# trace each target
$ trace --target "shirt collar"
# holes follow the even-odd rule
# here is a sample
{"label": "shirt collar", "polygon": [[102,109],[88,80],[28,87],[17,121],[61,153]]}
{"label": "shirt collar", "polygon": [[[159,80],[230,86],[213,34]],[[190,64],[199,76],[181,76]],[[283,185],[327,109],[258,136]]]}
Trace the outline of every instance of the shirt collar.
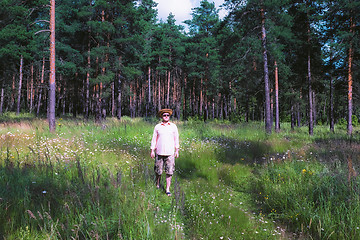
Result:
{"label": "shirt collar", "polygon": [[170,122],[164,123],[165,122],[161,122],[161,125],[166,126],[166,125],[170,125]]}

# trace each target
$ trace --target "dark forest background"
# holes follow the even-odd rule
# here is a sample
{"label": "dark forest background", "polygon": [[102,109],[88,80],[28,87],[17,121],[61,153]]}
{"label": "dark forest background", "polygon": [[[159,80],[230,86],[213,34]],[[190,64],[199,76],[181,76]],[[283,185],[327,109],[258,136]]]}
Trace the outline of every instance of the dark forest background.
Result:
{"label": "dark forest background", "polygon": [[[355,0],[291,0],[264,0],[260,1],[226,0],[224,6],[228,11],[228,15],[220,19],[214,4],[208,1],[202,1],[200,6],[192,10],[192,18],[186,21],[189,30],[175,23],[175,16],[170,14],[165,22],[158,21],[155,1],[151,0],[128,1],[122,0],[56,0],[56,116],[72,115],[100,121],[106,117],[151,117],[161,108],[172,108],[176,119],[227,119],[233,121],[265,121],[267,133],[274,126],[277,131],[281,122],[291,122],[292,128],[309,123],[309,134],[315,124],[329,124],[333,131],[335,123],[348,123],[348,132],[352,133],[352,125],[356,124],[359,111],[359,28],[360,2]],[[49,0],[0,0],[0,114],[10,111],[34,113],[46,117],[49,99]]]}

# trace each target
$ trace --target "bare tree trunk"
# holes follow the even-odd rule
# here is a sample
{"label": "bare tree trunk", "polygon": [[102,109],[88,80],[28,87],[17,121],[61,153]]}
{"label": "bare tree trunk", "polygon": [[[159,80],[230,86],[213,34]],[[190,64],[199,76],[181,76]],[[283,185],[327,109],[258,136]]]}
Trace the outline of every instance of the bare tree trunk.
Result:
{"label": "bare tree trunk", "polygon": [[188,96],[186,96],[186,94],[188,91],[187,80],[187,76],[185,75],[183,79],[185,80],[183,80],[183,84],[184,96],[182,92],[180,93],[183,99],[183,119],[185,119],[186,120],[188,116],[187,115],[187,102]]}
{"label": "bare tree trunk", "polygon": [[297,103],[296,106],[296,110],[297,116],[296,114],[297,120],[297,127],[301,127],[301,123],[302,119],[300,108],[300,103]]}
{"label": "bare tree trunk", "polygon": [[317,120],[317,111],[316,96],[315,91],[312,91],[312,95],[313,107],[313,125],[316,126]]}
{"label": "bare tree trunk", "polygon": [[30,89],[30,113],[31,113],[33,109],[33,105],[34,91],[34,67],[32,62],[31,67],[31,74]]}
{"label": "bare tree trunk", "polygon": [[88,35],[89,39],[88,42],[88,46],[87,65],[87,69],[85,87],[85,105],[84,114],[85,120],[88,120],[89,116],[90,98],[90,78],[91,60],[91,53],[90,46],[91,48],[90,41],[91,30],[89,26],[88,31]]}
{"label": "bare tree trunk", "polygon": [[262,33],[262,44],[263,52],[264,68],[264,72],[265,92],[265,129],[267,134],[271,134],[272,130],[270,104],[270,88],[269,83],[268,62],[267,54],[266,39],[265,18],[264,8],[262,8],[261,11],[261,15],[262,19],[261,23]]}
{"label": "bare tree trunk", "polygon": [[161,110],[161,85],[160,81],[161,81],[159,74],[158,77],[158,111]]}
{"label": "bare tree trunk", "polygon": [[50,132],[55,132],[56,125],[55,124],[55,93],[56,89],[55,82],[55,0],[50,0],[50,7],[51,5],[50,12],[50,75],[49,84],[50,88],[49,93],[49,114],[48,118],[49,124],[49,128]]}
{"label": "bare tree trunk", "polygon": [[11,111],[12,111],[15,103],[16,90],[15,81],[15,73],[13,74],[12,85],[12,90],[11,97],[10,108],[9,106],[10,110]]}
{"label": "bare tree trunk", "polygon": [[334,98],[333,93],[334,95],[333,90],[333,78],[331,75],[330,82],[330,130],[333,134],[334,132]]}
{"label": "bare tree trunk", "polygon": [[308,84],[308,88],[309,94],[308,92],[309,100],[309,135],[313,135],[313,99],[312,88],[311,69],[311,59],[310,50],[311,46],[310,35],[310,29],[309,14],[306,16],[308,17],[307,30],[308,35],[307,38],[308,45],[308,49],[307,56],[308,54],[307,65],[307,72]]}
{"label": "bare tree trunk", "polygon": [[150,115],[151,113],[151,68],[152,67],[148,66],[148,99],[146,112],[146,116]]}
{"label": "bare tree trunk", "polygon": [[39,91],[38,102],[36,115],[38,116],[39,114],[41,103],[42,97],[42,93],[44,81],[45,65],[45,57],[43,57],[42,66],[41,77],[40,82],[41,82]]}
{"label": "bare tree trunk", "polygon": [[167,92],[166,103],[166,107],[169,108],[170,100],[170,80],[171,74],[169,69],[167,72]]}
{"label": "bare tree trunk", "polygon": [[20,107],[21,95],[22,82],[23,78],[23,56],[21,55],[20,61],[19,78],[18,94],[17,103],[17,110],[16,114],[19,115],[20,111]]}
{"label": "bare tree trunk", "polygon": [[203,78],[201,78],[200,85],[200,95],[199,99],[200,97],[199,101],[200,99],[199,110],[199,115],[202,116],[203,114]]}
{"label": "bare tree trunk", "polygon": [[[353,106],[352,101],[352,94],[353,74],[352,70],[353,54],[353,46],[352,39],[351,39],[349,48],[348,65],[348,120],[347,131],[348,135],[352,135],[353,130],[352,119]],[[350,23],[350,33],[353,34],[353,30],[355,26],[355,22],[354,24],[353,19],[351,16]]]}
{"label": "bare tree trunk", "polygon": [[3,110],[4,98],[4,88],[2,85],[1,89],[0,100],[0,114],[3,114]]}
{"label": "bare tree trunk", "polygon": [[[121,120],[121,114],[122,114],[121,110],[122,104],[122,83],[121,68],[120,68],[119,69],[117,84],[116,89],[117,87],[117,119],[120,120]],[[119,63],[120,67],[121,67],[122,62],[122,58],[120,55],[119,59]]]}
{"label": "bare tree trunk", "polygon": [[278,132],[280,131],[280,127],[279,112],[279,93],[278,76],[278,66],[276,60],[275,62],[275,131]]}
{"label": "bare tree trunk", "polygon": [[313,102],[312,97],[313,97],[312,93],[311,78],[311,64],[310,49],[308,52],[308,62],[307,60],[308,70],[307,74],[308,76],[308,82],[309,100],[309,134],[312,135],[313,135]]}

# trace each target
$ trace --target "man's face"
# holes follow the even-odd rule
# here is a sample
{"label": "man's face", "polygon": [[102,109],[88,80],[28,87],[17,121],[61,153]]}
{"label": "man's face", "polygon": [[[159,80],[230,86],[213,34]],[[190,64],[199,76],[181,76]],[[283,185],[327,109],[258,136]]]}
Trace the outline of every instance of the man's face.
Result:
{"label": "man's face", "polygon": [[164,113],[162,116],[162,118],[164,122],[168,122],[170,117],[170,114],[168,113]]}

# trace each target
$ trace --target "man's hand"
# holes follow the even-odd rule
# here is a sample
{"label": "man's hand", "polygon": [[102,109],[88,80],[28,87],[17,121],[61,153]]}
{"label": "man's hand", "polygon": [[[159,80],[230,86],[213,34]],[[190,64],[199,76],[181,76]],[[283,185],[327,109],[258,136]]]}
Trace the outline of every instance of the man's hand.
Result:
{"label": "man's hand", "polygon": [[151,158],[155,158],[155,152],[153,148],[151,151]]}
{"label": "man's hand", "polygon": [[179,156],[179,149],[175,149],[175,158],[178,158]]}

